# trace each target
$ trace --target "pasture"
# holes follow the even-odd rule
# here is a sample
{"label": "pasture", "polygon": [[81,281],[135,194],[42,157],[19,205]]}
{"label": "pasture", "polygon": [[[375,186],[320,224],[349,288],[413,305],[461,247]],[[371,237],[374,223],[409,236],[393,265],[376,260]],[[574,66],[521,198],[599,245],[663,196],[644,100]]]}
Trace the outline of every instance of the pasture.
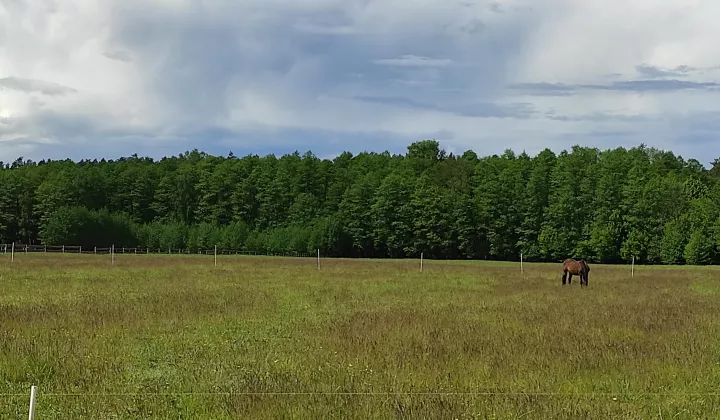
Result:
{"label": "pasture", "polygon": [[629,266],[590,265],[589,287],[581,289],[577,276],[570,285],[561,286],[562,264],[525,264],[525,274],[521,276],[518,264],[426,261],[422,274],[417,261],[323,260],[320,272],[314,259],[267,257],[219,257],[215,268],[212,256],[172,256],[118,255],[113,266],[108,255],[18,254],[12,265],[8,254],[0,264],[0,419],[26,418],[30,385],[38,385],[37,419],[140,419],[191,418],[238,419],[320,418],[367,419],[429,418],[436,419],[505,418],[541,419],[616,418],[696,419],[720,417],[720,284],[718,268],[638,267],[632,280]]}

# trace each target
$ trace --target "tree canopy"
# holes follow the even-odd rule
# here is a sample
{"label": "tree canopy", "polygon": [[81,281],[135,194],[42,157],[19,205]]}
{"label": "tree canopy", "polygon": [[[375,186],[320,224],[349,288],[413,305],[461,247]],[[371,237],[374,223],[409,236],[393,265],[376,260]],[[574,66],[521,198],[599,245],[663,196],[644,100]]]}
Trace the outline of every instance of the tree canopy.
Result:
{"label": "tree canopy", "polygon": [[21,158],[10,164],[0,164],[0,243],[16,242],[34,244],[166,248],[247,250],[265,252],[312,252],[320,247],[325,255],[353,257],[402,257],[457,258],[515,260],[522,254],[531,261],[558,261],[568,257],[581,257],[593,262],[614,263],[635,259],[641,263],[706,264],[720,260],[720,158],[707,170],[697,161],[645,146],[607,150],[577,146],[557,154],[547,148],[534,157],[508,150],[501,155],[481,157],[469,150],[459,156],[442,150],[437,141],[425,140],[409,144],[406,155],[366,152],[355,155],[345,152],[333,159],[320,159],[310,152],[273,156],[213,156],[196,150],[158,160],[133,156],[116,160],[50,161],[35,162]]}

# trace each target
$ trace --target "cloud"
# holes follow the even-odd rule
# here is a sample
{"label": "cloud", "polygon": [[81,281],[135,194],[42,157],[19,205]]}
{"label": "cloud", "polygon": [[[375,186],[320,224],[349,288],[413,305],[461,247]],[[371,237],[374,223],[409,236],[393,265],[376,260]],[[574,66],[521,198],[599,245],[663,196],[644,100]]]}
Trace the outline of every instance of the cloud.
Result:
{"label": "cloud", "polygon": [[657,91],[669,91],[693,89],[708,89],[713,90],[720,86],[717,82],[696,82],[671,79],[672,80],[636,80],[615,82],[610,85],[584,85],[578,86],[582,89],[614,90],[642,92]]}
{"label": "cloud", "polygon": [[128,62],[132,61],[132,59],[128,52],[124,51],[111,51],[113,52],[108,52],[104,53],[105,56],[111,59],[116,60],[123,62]]}
{"label": "cloud", "polygon": [[380,65],[399,66],[422,67],[438,67],[453,65],[453,60],[447,59],[435,59],[427,57],[423,57],[414,55],[404,55],[400,57],[388,59],[380,59],[374,60],[375,63]]}
{"label": "cloud", "polygon": [[696,71],[697,69],[686,65],[682,65],[678,66],[673,69],[664,69],[657,66],[642,64],[637,66],[636,67],[636,71],[644,77],[651,78],[674,77],[681,77],[687,75],[692,72]]}
{"label": "cloud", "polygon": [[552,120],[563,121],[582,121],[605,122],[635,122],[648,121],[653,119],[652,117],[645,115],[620,114],[614,113],[598,112],[590,114],[570,115],[559,115],[553,112],[547,112],[545,117]]}
{"label": "cloud", "polygon": [[720,55],[713,41],[720,33],[713,17],[720,13],[719,3],[699,2],[690,7],[682,0],[622,2],[618,0],[415,0],[218,0],[210,3],[158,0],[60,0],[49,2],[20,0],[0,3],[0,159],[58,157],[114,157],[136,153],[159,157],[197,148],[212,152],[313,150],[324,156],[346,150],[381,149],[402,152],[410,141],[436,136],[448,150],[474,149],[480,154],[500,153],[506,147],[533,152],[548,147],[557,150],[576,144],[601,147],[632,146],[642,142],[700,158],[706,163],[720,153],[720,146],[708,142],[720,111],[716,98],[720,76]]}
{"label": "cloud", "polygon": [[526,94],[537,95],[560,96],[571,95],[576,93],[578,86],[568,85],[560,83],[544,82],[527,82],[523,83],[517,83],[508,85],[509,89],[521,91]]}
{"label": "cloud", "polygon": [[403,107],[436,111],[448,113],[459,116],[476,117],[511,118],[529,118],[533,113],[533,107],[526,103],[500,104],[488,102],[483,102],[471,101],[460,103],[445,100],[438,95],[435,101],[426,101],[428,102],[417,101],[402,97],[368,96],[355,96],[354,99],[370,102],[395,105]]}
{"label": "cloud", "polygon": [[720,84],[713,82],[697,82],[672,79],[666,80],[635,80],[619,81],[604,85],[600,84],[582,84],[570,85],[559,83],[538,82],[532,83],[520,83],[509,85],[508,88],[514,90],[522,91],[527,94],[553,96],[562,96],[578,94],[584,90],[588,91],[592,90],[609,91],[636,92],[659,92],[676,91],[694,89],[701,89],[713,91],[719,88]]}
{"label": "cloud", "polygon": [[4,88],[14,90],[30,93],[35,92],[41,93],[47,95],[64,95],[77,92],[75,89],[57,84],[40,80],[27,79],[16,77],[5,77],[0,79],[0,89]]}
{"label": "cloud", "polygon": [[502,4],[498,2],[491,2],[489,8],[490,6],[490,10],[497,13],[503,13],[505,12],[504,8]]}

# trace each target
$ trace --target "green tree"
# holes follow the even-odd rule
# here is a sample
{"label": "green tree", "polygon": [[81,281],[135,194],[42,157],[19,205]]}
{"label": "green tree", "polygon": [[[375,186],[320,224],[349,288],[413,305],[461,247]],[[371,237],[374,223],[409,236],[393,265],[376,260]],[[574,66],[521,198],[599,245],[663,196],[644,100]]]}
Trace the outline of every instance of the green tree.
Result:
{"label": "green tree", "polygon": [[385,178],[375,194],[375,200],[371,207],[371,217],[373,229],[373,236],[375,248],[383,254],[393,257],[405,257],[412,239],[413,233],[412,208],[410,204],[412,192],[414,188],[411,177],[404,173],[394,173]]}
{"label": "green tree", "polygon": [[436,140],[423,140],[408,145],[405,155],[382,152],[342,153],[333,159],[320,159],[310,151],[282,155],[214,156],[195,150],[157,160],[134,155],[113,160],[45,160],[37,162],[21,158],[0,166],[0,242],[48,243],[73,242],[96,245],[141,246],[156,249],[210,249],[216,244],[224,249],[275,252],[320,252],[331,256],[402,257],[423,253],[432,258],[516,259],[521,251],[526,260],[557,261],[572,255],[602,262],[630,261],[633,257],[647,263],[713,263],[720,240],[720,180],[717,161],[709,172],[698,161],[644,146],[604,150],[576,146],[557,155],[546,149],[533,157],[508,150],[501,155],[480,157],[470,149],[458,156],[444,151]]}
{"label": "green tree", "polygon": [[413,218],[411,235],[414,241],[405,247],[407,254],[416,255],[423,253],[428,257],[439,258],[453,253],[453,248],[458,249],[453,240],[455,235],[453,223],[449,217],[452,213],[451,201],[445,192],[430,183],[430,178],[424,177],[419,180],[410,202],[410,208]]}
{"label": "green tree", "polygon": [[690,236],[689,240],[684,249],[683,255],[686,262],[691,265],[703,265],[711,262],[715,253],[714,245],[711,237],[705,229],[696,229]]}
{"label": "green tree", "polygon": [[556,162],[556,155],[548,149],[543,149],[532,163],[532,168],[526,185],[520,225],[518,230],[519,238],[517,245],[526,260],[541,260],[542,254],[539,239],[545,217],[545,213],[549,204],[551,175]]}
{"label": "green tree", "polygon": [[545,219],[539,237],[541,252],[544,257],[551,260],[561,260],[570,256],[587,258],[590,248],[590,228],[593,215],[595,183],[595,167],[598,156],[598,151],[594,149],[576,147],[570,153],[564,152],[559,155],[554,169],[551,176],[551,192]]}
{"label": "green tree", "polygon": [[372,214],[372,207],[375,191],[380,182],[370,174],[359,178],[346,192],[339,206],[339,218],[344,231],[348,237],[353,254],[365,257],[373,256],[375,248],[374,244]]}
{"label": "green tree", "polygon": [[688,242],[687,225],[684,220],[678,219],[669,221],[665,225],[664,232],[661,243],[660,256],[664,264],[680,264],[684,262],[685,249]]}

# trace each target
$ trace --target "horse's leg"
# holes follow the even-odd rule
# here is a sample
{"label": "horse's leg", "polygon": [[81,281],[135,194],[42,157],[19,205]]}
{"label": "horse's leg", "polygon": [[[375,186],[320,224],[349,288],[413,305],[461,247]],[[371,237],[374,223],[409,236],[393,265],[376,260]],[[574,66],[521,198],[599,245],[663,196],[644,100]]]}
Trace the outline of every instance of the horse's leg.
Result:
{"label": "horse's leg", "polygon": [[568,284],[571,284],[572,280],[573,274],[572,272],[568,272],[569,276],[568,277]]}
{"label": "horse's leg", "polygon": [[566,284],[567,276],[568,272],[565,270],[564,270],[562,278],[562,284],[564,285]]}

